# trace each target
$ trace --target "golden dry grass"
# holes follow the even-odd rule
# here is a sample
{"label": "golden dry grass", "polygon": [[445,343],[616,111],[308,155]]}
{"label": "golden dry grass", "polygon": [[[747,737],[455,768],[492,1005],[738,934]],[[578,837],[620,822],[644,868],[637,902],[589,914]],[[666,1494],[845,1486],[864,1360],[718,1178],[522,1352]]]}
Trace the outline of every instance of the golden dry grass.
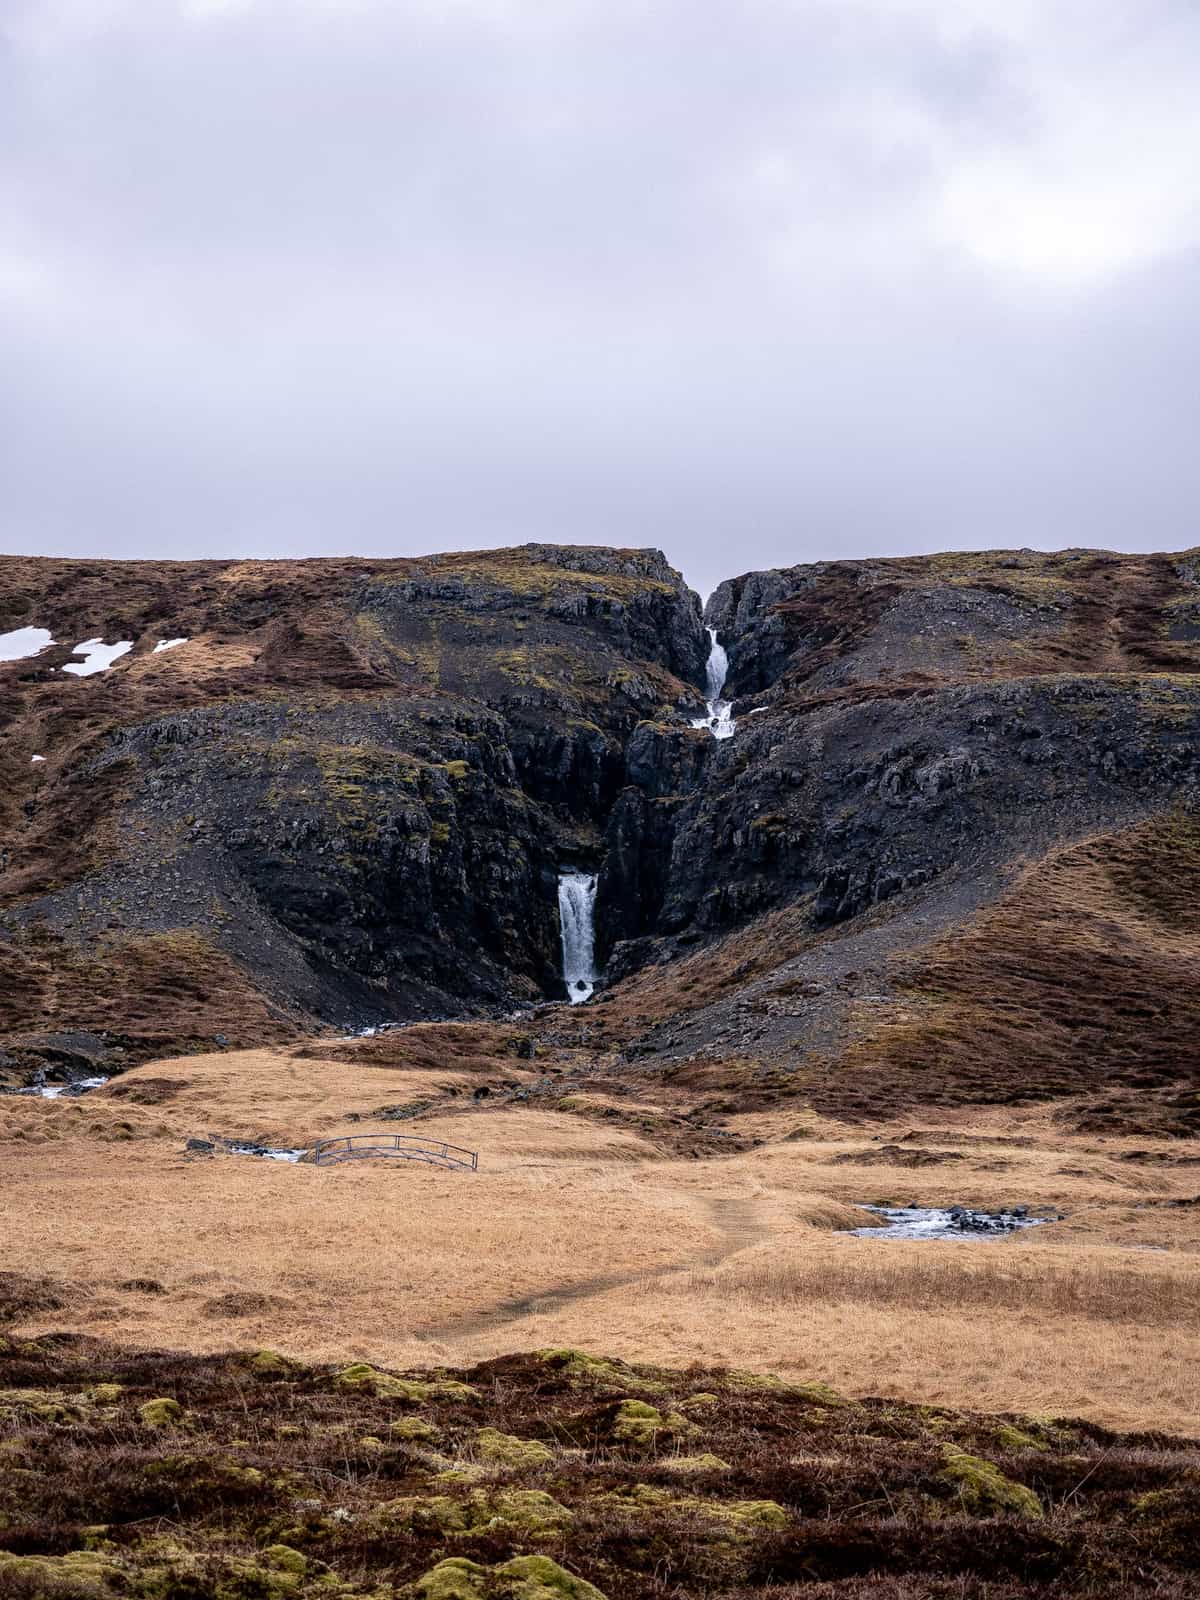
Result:
{"label": "golden dry grass", "polygon": [[[0,1153],[6,1196],[6,1268],[65,1280],[67,1305],[28,1327],[69,1327],[133,1342],[203,1351],[261,1342],[313,1359],[363,1358],[393,1365],[468,1361],[513,1350],[571,1343],[631,1359],[714,1362],[825,1380],[851,1393],[894,1395],[959,1406],[1081,1414],[1114,1425],[1200,1431],[1200,1393],[1193,1378],[1200,1353],[1200,1207],[1179,1204],[1200,1192],[1187,1142],[1066,1135],[1047,1108],[938,1111],[936,1120],[847,1129],[785,1111],[758,1114],[759,1149],[714,1160],[670,1159],[639,1134],[570,1112],[471,1102],[472,1073],[359,1064],[316,1052],[253,1051],[155,1062],[78,1101],[0,1101]],[[481,1151],[477,1175],[382,1162],[327,1168],[183,1153],[188,1135],[221,1134],[289,1144],[373,1128],[428,1133]],[[999,1241],[902,1244],[839,1233],[868,1220],[856,1207],[871,1200],[996,1206],[1020,1202],[1068,1213],[1066,1220]],[[371,1122],[374,1109],[440,1095],[439,1112],[415,1123]]]}
{"label": "golden dry grass", "polygon": [[151,679],[156,675],[179,679],[190,679],[202,673],[229,671],[254,665],[261,650],[261,643],[250,639],[219,640],[208,634],[191,636],[186,643],[156,654],[151,650],[131,656],[121,664],[127,674],[135,680]]}

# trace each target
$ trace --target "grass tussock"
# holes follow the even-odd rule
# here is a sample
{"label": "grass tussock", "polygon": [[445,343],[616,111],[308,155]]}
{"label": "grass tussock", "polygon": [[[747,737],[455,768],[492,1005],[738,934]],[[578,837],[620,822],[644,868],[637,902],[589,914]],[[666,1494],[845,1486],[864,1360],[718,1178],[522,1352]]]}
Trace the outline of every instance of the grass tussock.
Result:
{"label": "grass tussock", "polygon": [[994,1310],[1152,1327],[1186,1325],[1200,1318],[1200,1275],[1150,1271],[1105,1261],[1084,1260],[1050,1269],[1035,1256],[1017,1261],[1008,1253],[999,1260],[977,1247],[973,1259],[963,1260],[964,1246],[954,1243],[946,1253],[935,1253],[924,1243],[910,1250],[892,1243],[885,1258],[808,1261],[759,1257],[734,1262],[717,1272],[687,1274],[683,1285],[689,1291],[719,1291],[761,1303],[807,1306],[818,1302],[968,1313]]}
{"label": "grass tussock", "polygon": [[0,1324],[16,1322],[47,1312],[62,1310],[72,1295],[65,1285],[53,1278],[0,1270]]}

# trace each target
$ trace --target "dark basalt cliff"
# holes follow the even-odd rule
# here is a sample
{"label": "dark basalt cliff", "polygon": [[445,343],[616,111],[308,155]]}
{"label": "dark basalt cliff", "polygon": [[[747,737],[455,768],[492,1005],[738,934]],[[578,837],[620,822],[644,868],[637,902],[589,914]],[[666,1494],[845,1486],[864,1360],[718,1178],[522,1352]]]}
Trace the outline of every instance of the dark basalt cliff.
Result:
{"label": "dark basalt cliff", "polygon": [[[625,747],[641,721],[700,710],[706,643],[697,600],[658,552],[527,546],[517,550],[389,562],[130,564],[8,560],[3,567],[2,625],[50,627],[60,645],[0,668],[0,708],[6,727],[4,1024],[18,1057],[48,1031],[93,1031],[103,1011],[90,992],[97,969],[160,968],[171,1009],[165,1016],[149,981],[114,1029],[132,1052],[261,1034],[265,1010],[280,1026],[436,1016],[539,999],[558,991],[557,873],[560,861],[598,862],[605,823],[625,780]],[[97,635],[135,640],[135,649],[105,673],[81,681],[62,674],[74,641]],[[223,980],[211,1003],[180,993],[178,968],[206,961]],[[156,639],[181,637],[189,644],[154,654]]]}
{"label": "dark basalt cliff", "polygon": [[[955,1095],[916,1062],[990,1062],[978,1094],[1011,1094],[1016,1068],[979,1050],[980,1017],[1013,1007],[1014,989],[987,1001],[989,960],[1036,978],[1006,1036],[1008,1059],[1041,1033],[1056,1001],[1049,908],[1064,915],[1063,854],[1084,843],[1129,880],[1100,918],[1125,943],[1124,984],[1091,970],[1088,1004],[1109,1026],[1059,1035],[1056,1062],[1085,1050],[1099,1066],[1053,1091],[1129,1091],[1130,1050],[1109,1048],[1124,1008],[1175,1040],[1200,972],[1200,924],[1176,895],[1166,907],[1143,863],[1189,884],[1200,728],[1200,578],[1194,557],[1017,552],[823,564],[748,575],[719,586],[704,617],[728,649],[738,732],[723,742],[696,728],[708,645],[697,600],[658,552],[529,545],[513,550],[390,561],[147,563],[0,561],[0,629],[42,625],[62,642],[34,658],[0,665],[3,857],[0,1016],[11,1072],[40,1060],[125,1059],[222,1040],[242,1044],[312,1025],[502,1012],[560,996],[556,877],[563,865],[598,870],[597,945],[608,983],[594,1004],[544,1026],[590,1028],[592,1041],[663,1061],[753,1051],[831,1109],[851,1114],[883,1058],[912,1094]],[[111,670],[80,682],[61,673],[73,642],[100,634],[135,644]],[[1178,1048],[1165,1046],[1148,1086],[1157,1095],[1192,1079]],[[1028,888],[1036,873],[1055,875],[1059,897]],[[1079,927],[1104,897],[1080,888]],[[1024,893],[1031,910],[1015,923],[1003,908]],[[154,655],[155,639],[187,636],[188,645]],[[971,948],[971,963],[946,954],[945,938]]]}

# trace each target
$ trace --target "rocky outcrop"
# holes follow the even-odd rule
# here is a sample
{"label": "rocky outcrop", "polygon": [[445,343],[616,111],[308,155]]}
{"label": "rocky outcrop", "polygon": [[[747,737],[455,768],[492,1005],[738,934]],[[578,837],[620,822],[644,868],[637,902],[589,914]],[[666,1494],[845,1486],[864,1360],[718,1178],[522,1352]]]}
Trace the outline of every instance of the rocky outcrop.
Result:
{"label": "rocky outcrop", "polygon": [[[28,752],[16,777],[28,800],[9,830],[8,925],[86,944],[114,927],[148,939],[177,929],[201,929],[286,1008],[342,1021],[431,1016],[539,999],[558,990],[557,868],[560,860],[595,854],[626,778],[626,747],[639,723],[698,710],[706,649],[698,601],[658,552],[527,546],[514,550],[381,563],[209,563],[181,569],[106,563],[104,595],[91,568],[84,586],[106,621],[137,641],[121,668],[81,687],[52,672],[57,656],[6,672],[10,722],[48,759],[31,779]],[[86,628],[78,609],[56,610],[71,564],[23,562],[25,607],[67,638]],[[171,654],[153,654],[157,634],[190,639]]]}

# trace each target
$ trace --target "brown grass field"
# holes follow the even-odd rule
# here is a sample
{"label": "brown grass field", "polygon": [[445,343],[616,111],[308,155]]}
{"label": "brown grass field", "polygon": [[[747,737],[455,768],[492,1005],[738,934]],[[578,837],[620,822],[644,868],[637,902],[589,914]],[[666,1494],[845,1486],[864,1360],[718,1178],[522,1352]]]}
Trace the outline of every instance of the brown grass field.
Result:
{"label": "brown grass field", "polygon": [[[305,1360],[367,1360],[389,1366],[462,1365],[520,1350],[567,1344],[631,1360],[722,1365],[831,1384],[844,1392],[987,1410],[1079,1416],[1107,1426],[1200,1433],[1200,1171],[1188,1142],[1065,1134],[1060,1109],[939,1108],[935,1120],[848,1127],[783,1109],[730,1118],[730,1128],[764,1142],[737,1155],[681,1160],[653,1136],[576,1111],[471,1101],[471,1070],[369,1066],[378,1054],[306,1049],[184,1057],[151,1063],[78,1100],[0,1100],[6,1270],[51,1281],[56,1307],[30,1311],[22,1331],[75,1330],[137,1346],[204,1352],[268,1345]],[[407,1163],[366,1162],[330,1168],[184,1153],[186,1138],[214,1134],[292,1145],[371,1128],[436,1135],[480,1151],[479,1173],[447,1172]],[[839,1231],[871,1220],[855,1207],[874,1200],[995,1206],[1022,1202],[1065,1219],[1000,1240],[902,1243],[858,1238]],[[373,1121],[371,1112],[438,1094],[448,1108],[414,1122]]]}

